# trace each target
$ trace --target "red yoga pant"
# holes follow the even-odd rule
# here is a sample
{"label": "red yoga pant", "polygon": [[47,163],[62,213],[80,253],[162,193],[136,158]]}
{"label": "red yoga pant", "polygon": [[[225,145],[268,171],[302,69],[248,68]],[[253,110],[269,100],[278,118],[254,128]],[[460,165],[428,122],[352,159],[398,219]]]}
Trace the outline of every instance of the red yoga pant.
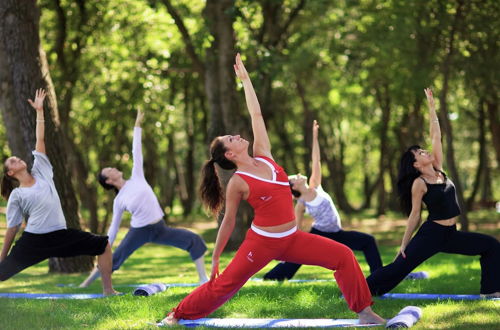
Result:
{"label": "red yoga pant", "polygon": [[262,236],[249,229],[245,239],[233,259],[224,271],[216,278],[204,284],[196,289],[181,301],[179,305],[173,309],[175,319],[196,319],[204,317],[212,313],[234,295],[246,282],[249,278],[263,268],[273,259],[302,264],[321,266],[331,270],[335,270],[334,276],[351,310],[358,312],[373,304],[368,286],[363,274],[353,253],[347,246],[326,238],[301,231],[297,231],[291,235],[281,238],[271,238]]}

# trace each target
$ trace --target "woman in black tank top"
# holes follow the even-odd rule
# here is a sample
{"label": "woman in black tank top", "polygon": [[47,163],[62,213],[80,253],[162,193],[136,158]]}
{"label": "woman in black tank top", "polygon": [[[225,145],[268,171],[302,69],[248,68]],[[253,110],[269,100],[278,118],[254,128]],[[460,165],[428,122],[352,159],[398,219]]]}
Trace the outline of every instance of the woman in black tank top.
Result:
{"label": "woman in black tank top", "polygon": [[[481,272],[481,282],[480,293],[487,296],[500,297],[500,243],[493,237],[477,233],[457,231],[456,222],[460,209],[457,199],[455,187],[453,183],[442,170],[442,155],[441,134],[431,89],[425,90],[430,110],[430,134],[432,142],[432,154],[416,145],[409,148],[402,156],[399,167],[398,180],[398,192],[403,210],[408,216],[408,224],[402,240],[400,249],[393,263],[379,269],[367,278],[367,282],[373,295],[381,295],[388,292],[398,285],[413,269],[438,252],[480,256]],[[419,229],[416,235],[412,238],[413,233],[421,223],[421,212],[422,202],[426,205],[428,212],[428,219]]]}

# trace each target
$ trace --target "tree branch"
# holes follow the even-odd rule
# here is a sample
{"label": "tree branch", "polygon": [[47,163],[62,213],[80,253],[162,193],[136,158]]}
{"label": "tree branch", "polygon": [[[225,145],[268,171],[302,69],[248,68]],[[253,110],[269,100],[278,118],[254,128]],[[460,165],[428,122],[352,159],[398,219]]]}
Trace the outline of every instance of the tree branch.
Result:
{"label": "tree branch", "polygon": [[188,54],[193,62],[195,68],[203,77],[205,70],[205,68],[203,63],[197,54],[191,38],[187,29],[181,17],[169,0],[161,0],[167,9],[167,10],[174,20],[176,25],[178,28],[183,40]]}
{"label": "tree branch", "polygon": [[289,27],[293,21],[298,15],[299,13],[303,8],[305,6],[306,0],[300,0],[299,4],[293,9],[284,25],[283,26],[278,34],[278,37],[275,42],[274,46],[277,46],[282,40],[286,39],[287,31]]}
{"label": "tree branch", "polygon": [[67,35],[66,26],[67,22],[64,10],[61,5],[60,0],[53,0],[53,2],[58,20],[57,23],[59,27],[56,34],[56,40],[54,48],[57,55],[57,60],[62,71],[66,74],[66,57],[64,51],[64,47]]}

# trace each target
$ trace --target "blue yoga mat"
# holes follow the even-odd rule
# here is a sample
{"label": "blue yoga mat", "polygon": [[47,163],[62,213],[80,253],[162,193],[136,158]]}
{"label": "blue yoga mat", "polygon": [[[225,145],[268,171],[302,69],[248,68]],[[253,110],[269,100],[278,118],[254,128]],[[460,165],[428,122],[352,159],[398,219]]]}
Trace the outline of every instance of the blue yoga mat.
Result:
{"label": "blue yoga mat", "polygon": [[[373,327],[378,325],[374,324],[364,325],[360,325],[358,319],[263,319],[241,318],[202,318],[195,320],[180,320],[179,324],[188,327],[195,327],[199,326],[231,328],[287,328],[300,327],[304,328],[323,327]],[[161,323],[157,326],[164,326]]]}
{"label": "blue yoga mat", "polygon": [[[194,320],[179,320],[179,324],[188,327],[206,326],[207,327],[238,328],[292,328],[296,327],[309,328],[340,327],[373,327],[380,326],[380,324],[359,324],[359,320],[355,319],[263,319],[241,318],[201,318]],[[387,321],[386,327],[391,328],[409,328],[415,324],[422,317],[422,311],[419,307],[411,306],[406,306],[394,317]],[[157,326],[165,326],[161,321]]]}
{"label": "blue yoga mat", "polygon": [[18,299],[16,298],[33,299],[93,299],[107,297],[102,294],[75,294],[53,293],[0,293],[0,298],[11,298]]}
{"label": "blue yoga mat", "polygon": [[440,299],[444,300],[448,299],[453,300],[481,300],[485,299],[490,300],[500,300],[500,298],[483,298],[479,295],[457,294],[432,294],[410,293],[388,293],[379,297],[385,299],[420,299],[435,300]]}
{"label": "blue yoga mat", "polygon": [[168,286],[163,283],[153,283],[146,285],[140,286],[135,289],[133,293],[134,296],[150,296],[160,292],[162,292],[168,289]]}
{"label": "blue yoga mat", "polygon": [[405,277],[405,280],[412,280],[423,279],[427,279],[429,278],[429,274],[425,271],[419,271],[417,272],[413,272],[409,274]]}

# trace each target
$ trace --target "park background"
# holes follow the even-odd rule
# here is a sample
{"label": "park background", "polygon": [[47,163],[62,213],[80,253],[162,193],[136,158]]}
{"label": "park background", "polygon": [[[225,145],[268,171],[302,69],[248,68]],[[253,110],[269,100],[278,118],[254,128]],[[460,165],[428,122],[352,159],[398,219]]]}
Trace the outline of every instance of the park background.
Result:
{"label": "park background", "polygon": [[[237,82],[232,65],[237,51],[242,54],[256,90],[272,142],[274,158],[290,173],[310,173],[311,121],[319,120],[324,190],[330,193],[341,213],[344,227],[375,234],[384,252],[384,264],[393,258],[405,226],[405,216],[399,212],[395,186],[399,156],[411,144],[429,145],[427,106],[423,89],[431,86],[436,98],[445,154],[444,169],[455,182],[461,206],[460,227],[500,237],[500,215],[494,205],[500,198],[500,120],[499,111],[500,59],[500,2],[491,0],[370,1],[286,0],[233,1],[97,0],[1,0],[0,5],[0,137],[2,158],[15,154],[30,162],[35,139],[35,114],[26,101],[40,86],[50,91],[46,105],[46,142],[68,226],[105,234],[111,219],[114,193],[105,191],[97,184],[96,175],[103,166],[114,166],[130,175],[132,134],[136,108],[146,112],[143,134],[144,172],[165,210],[167,224],[194,229],[212,244],[218,221],[203,211],[197,195],[200,167],[208,155],[208,143],[215,135],[236,134],[252,139],[241,85]],[[80,272],[89,270],[94,260],[85,257],[74,259],[50,259],[50,272]],[[238,247],[252,218],[250,207],[242,205],[228,251]],[[478,261],[471,266],[478,282]],[[34,270],[45,275],[47,264]],[[0,225],[3,233],[6,219],[1,214]],[[498,305],[489,311],[498,317]]]}

